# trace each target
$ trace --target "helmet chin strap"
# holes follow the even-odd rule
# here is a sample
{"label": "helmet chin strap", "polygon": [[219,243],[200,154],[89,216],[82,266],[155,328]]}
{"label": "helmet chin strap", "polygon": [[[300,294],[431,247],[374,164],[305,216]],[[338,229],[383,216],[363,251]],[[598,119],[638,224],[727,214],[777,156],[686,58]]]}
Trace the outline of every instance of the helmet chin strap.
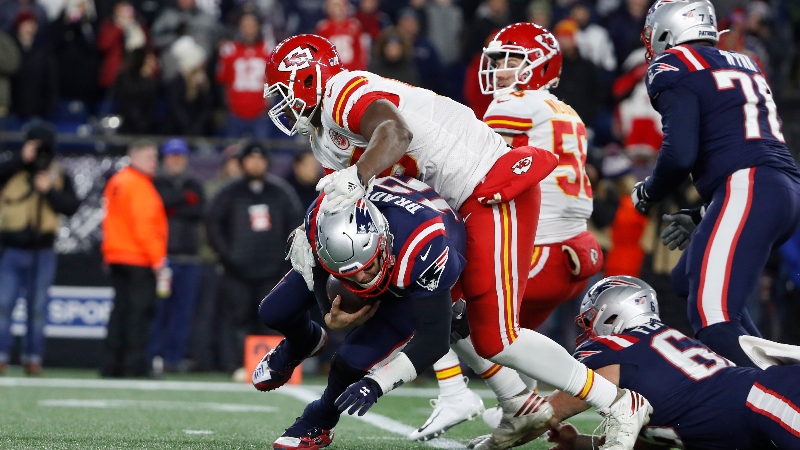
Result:
{"label": "helmet chin strap", "polygon": [[314,115],[322,102],[322,96],[323,92],[322,85],[322,80],[320,66],[316,64],[316,77],[317,81],[316,92],[316,105],[310,114],[306,115],[300,115],[297,120],[296,127],[299,133],[304,136],[310,136],[315,132],[315,128],[313,124],[311,124],[311,119]]}

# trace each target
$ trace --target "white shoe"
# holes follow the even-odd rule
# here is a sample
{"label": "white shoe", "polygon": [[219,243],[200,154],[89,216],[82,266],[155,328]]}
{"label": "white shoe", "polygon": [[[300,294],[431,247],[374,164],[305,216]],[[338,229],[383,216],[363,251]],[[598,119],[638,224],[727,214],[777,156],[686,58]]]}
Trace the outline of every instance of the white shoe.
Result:
{"label": "white shoe", "polygon": [[480,396],[472,390],[467,390],[461,394],[444,396],[440,395],[437,399],[431,399],[430,404],[434,408],[433,412],[427,421],[419,428],[411,432],[408,436],[409,440],[424,441],[443,435],[450,428],[463,422],[468,420],[472,420],[486,409]]}
{"label": "white shoe", "polygon": [[601,408],[596,411],[605,418],[603,425],[606,438],[604,445],[599,448],[602,450],[632,450],[641,428],[649,422],[653,408],[643,396],[624,388],[624,395],[607,408]]}
{"label": "white shoe", "polygon": [[499,424],[501,422],[503,413],[502,409],[499,405],[494,407],[486,409],[482,415],[484,421],[491,429],[495,429]]}
{"label": "white shoe", "polygon": [[500,400],[500,406],[502,410],[502,416],[500,422],[494,430],[489,438],[480,440],[477,438],[470,442],[472,448],[479,450],[501,450],[513,447],[516,442],[538,428],[542,428],[542,432],[546,431],[542,427],[555,415],[552,406],[542,397],[530,391],[527,391],[510,399]]}

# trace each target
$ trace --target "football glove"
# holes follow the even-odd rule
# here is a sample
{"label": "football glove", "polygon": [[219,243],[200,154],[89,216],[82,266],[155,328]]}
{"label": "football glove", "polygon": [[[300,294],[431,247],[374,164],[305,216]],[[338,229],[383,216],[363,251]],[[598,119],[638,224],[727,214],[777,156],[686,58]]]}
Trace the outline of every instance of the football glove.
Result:
{"label": "football glove", "polygon": [[336,400],[334,404],[340,412],[344,412],[347,408],[347,414],[353,415],[358,412],[358,416],[363,416],[371,406],[377,402],[379,397],[383,395],[382,390],[376,381],[368,377],[364,377],[359,381],[350,385]]}
{"label": "football glove", "polygon": [[454,344],[461,340],[466,338],[470,335],[470,331],[467,316],[466,307],[466,303],[464,299],[460,299],[452,304],[451,330],[450,339],[450,344]]}
{"label": "football glove", "polygon": [[336,171],[323,177],[318,183],[316,187],[316,191],[321,191],[326,194],[320,206],[320,212],[329,212],[339,210],[356,203],[358,199],[363,197],[366,193],[366,187],[360,174],[355,165],[342,170]]}
{"label": "football glove", "polygon": [[645,184],[648,178],[635,184],[632,191],[631,196],[635,209],[642,214],[646,214],[651,202],[645,191]]}
{"label": "football glove", "polygon": [[705,207],[693,209],[682,209],[672,214],[666,214],[661,218],[670,224],[662,231],[661,236],[663,245],[668,246],[670,250],[678,249],[683,250],[689,245],[692,233],[703,216]]}
{"label": "football glove", "polygon": [[312,249],[308,240],[303,224],[291,232],[287,240],[287,247],[285,260],[289,261],[295,271],[301,274],[306,283],[309,290],[313,291],[314,286],[313,275],[313,268],[316,264]]}

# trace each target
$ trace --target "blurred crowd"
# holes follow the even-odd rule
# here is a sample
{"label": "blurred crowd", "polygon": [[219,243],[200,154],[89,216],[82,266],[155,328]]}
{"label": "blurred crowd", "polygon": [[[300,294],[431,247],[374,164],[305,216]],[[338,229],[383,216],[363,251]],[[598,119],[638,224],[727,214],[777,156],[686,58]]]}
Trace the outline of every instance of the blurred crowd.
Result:
{"label": "blurred crowd", "polygon": [[[366,70],[431,90],[469,105],[480,119],[492,98],[481,94],[477,74],[481,50],[489,38],[507,24],[528,20],[550,29],[557,39],[564,55],[560,84],[551,92],[573,107],[587,125],[590,150],[586,166],[595,196],[591,227],[607,254],[603,276],[623,274],[641,277],[661,293],[664,320],[691,334],[682,299],[671,296],[670,272],[680,255],[660,245],[661,215],[698,204],[699,197],[690,184],[645,217],[634,210],[629,194],[634,184],[651,172],[661,141],[660,115],[651,107],[644,85],[646,68],[640,36],[650,0],[207,0],[0,0],[0,129],[20,131],[34,118],[49,120],[60,134],[73,134],[105,117],[118,117],[112,131],[122,135],[249,138],[254,140],[224,149],[219,174],[212,179],[190,178],[185,163],[174,162],[192,152],[183,141],[145,143],[161,152],[162,166],[154,183],[165,205],[169,223],[168,259],[173,268],[173,296],[191,295],[170,305],[182,305],[183,313],[158,310],[155,314],[157,326],[142,352],[162,357],[167,370],[194,368],[232,371],[240,366],[243,335],[261,331],[254,307],[287,267],[279,257],[289,228],[275,226],[276,214],[292,215],[295,223],[316,194],[313,188],[322,171],[307,148],[298,148],[289,171],[267,176],[270,149],[263,143],[282,136],[266,115],[271,99],[263,99],[264,68],[271,49],[284,38],[299,33],[318,33],[335,44],[347,69]],[[790,152],[800,154],[800,3],[792,0],[713,0],[723,34],[717,47],[748,53],[766,74],[778,103]],[[776,253],[763,277],[763,290],[752,300],[751,313],[767,337],[791,344],[800,340],[800,236]],[[293,200],[264,210],[277,197],[270,195],[238,210],[224,211],[219,197],[233,179],[245,180],[239,188],[257,197],[264,191],[251,183],[257,177]],[[571,350],[576,304],[565,304],[542,329]],[[248,233],[274,233],[271,252],[256,252]],[[262,155],[265,165],[250,162],[242,178],[243,162]],[[124,373],[110,366],[105,373],[112,376]],[[234,299],[243,299],[238,306],[220,303]],[[174,233],[173,226],[192,231]]]}

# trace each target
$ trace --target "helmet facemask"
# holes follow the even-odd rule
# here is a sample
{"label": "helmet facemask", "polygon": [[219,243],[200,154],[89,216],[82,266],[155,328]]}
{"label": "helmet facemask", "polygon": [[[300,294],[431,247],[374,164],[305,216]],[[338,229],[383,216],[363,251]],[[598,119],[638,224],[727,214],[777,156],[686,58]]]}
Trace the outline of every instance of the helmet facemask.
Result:
{"label": "helmet facemask", "polygon": [[[492,94],[496,97],[519,90],[518,85],[524,85],[530,82],[534,74],[534,70],[546,71],[548,62],[559,50],[553,48],[547,55],[542,48],[526,48],[515,45],[504,45],[499,41],[491,41],[481,56],[479,75],[479,79],[481,90],[484,95]],[[511,85],[501,88],[497,86],[497,72],[514,71],[514,80]],[[537,89],[548,89],[558,86],[558,77],[539,87]],[[518,67],[508,68],[510,58],[522,59]]]}
{"label": "helmet facemask", "polygon": [[[333,274],[348,290],[362,297],[369,298],[377,297],[386,291],[391,281],[395,258],[390,254],[389,249],[391,246],[390,239],[380,235],[379,240],[378,249],[371,259],[351,272]],[[380,268],[374,278],[368,282],[363,284],[350,279],[361,272],[368,269],[374,263],[379,264]]]}
{"label": "helmet facemask", "polygon": [[[323,93],[322,78],[319,64],[316,69],[316,101],[310,113],[305,112],[311,107],[303,100],[294,96],[294,85],[298,82],[296,69],[292,70],[288,83],[278,82],[265,86],[263,98],[274,97],[281,99],[268,111],[268,115],[275,125],[285,134],[291,136],[299,132],[306,137],[314,133],[314,127],[310,122],[320,105]],[[293,115],[293,119],[286,119],[293,124],[291,128],[287,127],[281,117],[286,116],[287,112]]]}

